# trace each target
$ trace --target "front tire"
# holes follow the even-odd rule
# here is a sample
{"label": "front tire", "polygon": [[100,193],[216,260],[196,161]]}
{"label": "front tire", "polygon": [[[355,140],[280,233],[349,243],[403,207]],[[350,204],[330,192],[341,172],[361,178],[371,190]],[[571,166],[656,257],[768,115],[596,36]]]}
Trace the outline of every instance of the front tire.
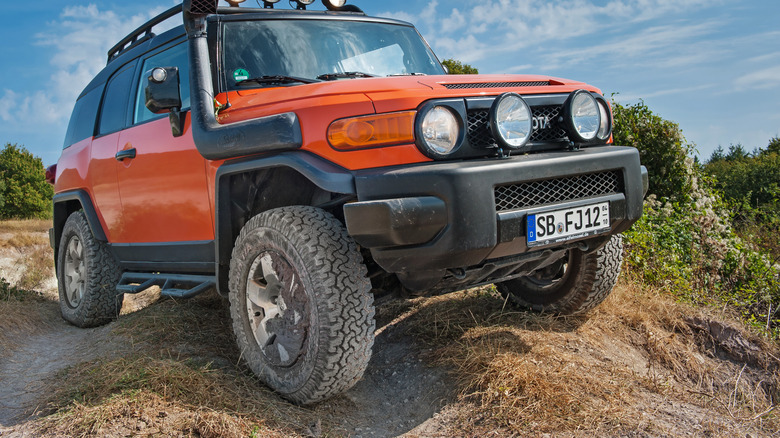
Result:
{"label": "front tire", "polygon": [[104,243],[95,239],[83,212],[79,211],[71,214],[63,227],[57,261],[57,273],[60,307],[63,318],[74,325],[84,328],[103,325],[117,318],[122,306],[123,294],[117,293],[116,287],[121,276],[121,272],[113,256]]}
{"label": "front tire", "polygon": [[537,311],[566,315],[584,313],[594,308],[606,299],[616,283],[621,269],[623,244],[621,235],[613,235],[607,243],[595,252],[587,253],[574,249],[568,251],[560,261],[540,270],[529,276],[497,283],[496,287],[503,296],[509,298],[514,304]]}
{"label": "front tire", "polygon": [[236,241],[230,265],[229,290],[230,308],[235,336],[243,358],[254,373],[270,387],[295,404],[307,404],[319,401],[349,389],[362,377],[371,356],[375,327],[373,301],[366,269],[356,245],[336,218],[322,210],[310,207],[296,206],[275,209],[259,214],[246,223]]}

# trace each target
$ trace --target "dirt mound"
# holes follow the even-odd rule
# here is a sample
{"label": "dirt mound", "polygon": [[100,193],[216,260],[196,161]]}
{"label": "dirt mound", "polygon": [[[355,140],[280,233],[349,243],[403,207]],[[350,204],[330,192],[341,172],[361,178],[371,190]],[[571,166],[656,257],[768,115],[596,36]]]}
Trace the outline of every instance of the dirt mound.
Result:
{"label": "dirt mound", "polygon": [[[345,394],[306,408],[291,405],[260,384],[242,363],[234,342],[224,301],[214,294],[183,301],[160,299],[156,290],[128,298],[118,320],[102,328],[84,330],[71,327],[61,319],[51,283],[43,282],[37,293],[6,294],[0,301],[0,436],[345,436],[382,437],[402,435],[428,437],[463,436],[773,436],[780,427],[775,405],[780,395],[780,364],[778,346],[718,314],[678,304],[662,294],[631,283],[620,283],[610,298],[588,316],[567,318],[527,313],[512,308],[490,287],[437,297],[391,302],[378,308],[375,351],[364,378]],[[34,241],[30,249],[3,248],[0,277],[9,265],[20,279],[26,255],[38,250]]]}

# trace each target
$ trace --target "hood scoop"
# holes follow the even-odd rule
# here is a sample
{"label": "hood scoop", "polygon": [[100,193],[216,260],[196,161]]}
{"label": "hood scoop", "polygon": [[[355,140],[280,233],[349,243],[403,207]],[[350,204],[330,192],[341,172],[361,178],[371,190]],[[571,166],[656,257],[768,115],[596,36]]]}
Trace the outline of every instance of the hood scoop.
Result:
{"label": "hood scoop", "polygon": [[521,81],[519,82],[498,82],[466,83],[452,83],[440,84],[449,89],[476,89],[499,88],[522,87],[527,87],[546,86],[551,85],[550,81]]}

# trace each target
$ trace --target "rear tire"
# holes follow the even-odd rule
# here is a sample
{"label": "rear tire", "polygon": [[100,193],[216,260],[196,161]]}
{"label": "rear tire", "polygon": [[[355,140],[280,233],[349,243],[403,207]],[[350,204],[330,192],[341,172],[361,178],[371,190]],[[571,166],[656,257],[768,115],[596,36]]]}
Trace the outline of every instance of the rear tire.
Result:
{"label": "rear tire", "polygon": [[361,378],[368,364],[374,339],[374,309],[367,272],[356,244],[335,217],[319,209],[301,206],[274,209],[260,214],[246,223],[236,241],[230,265],[229,290],[230,308],[235,336],[243,358],[255,374],[270,387],[295,404],[307,404],[322,400],[349,389]]}
{"label": "rear tire", "polygon": [[71,214],[63,227],[57,261],[57,273],[60,307],[63,318],[76,326],[84,328],[102,325],[116,319],[120,312],[124,295],[117,292],[116,288],[121,276],[121,272],[116,261],[104,243],[95,239],[83,212],[79,211]]}
{"label": "rear tire", "polygon": [[621,235],[614,235],[603,247],[594,252],[587,254],[575,249],[569,250],[562,260],[538,271],[529,276],[497,283],[496,287],[503,296],[509,298],[514,304],[537,311],[566,315],[584,313],[594,308],[606,299],[616,283],[621,269],[623,244]]}

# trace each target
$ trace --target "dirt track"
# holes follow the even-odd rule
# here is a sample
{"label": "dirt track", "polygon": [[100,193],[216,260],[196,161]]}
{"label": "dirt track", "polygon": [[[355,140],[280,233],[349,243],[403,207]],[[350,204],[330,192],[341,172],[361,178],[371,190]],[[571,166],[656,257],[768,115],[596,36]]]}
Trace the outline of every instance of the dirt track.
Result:
{"label": "dirt track", "polygon": [[[232,343],[227,312],[218,308],[219,298],[200,297],[184,302],[150,299],[146,296],[126,298],[125,313],[117,321],[97,329],[77,329],[62,321],[56,301],[56,286],[52,278],[39,289],[44,299],[0,309],[0,319],[9,319],[4,309],[34,313],[33,323],[8,331],[14,340],[0,355],[0,437],[47,435],[69,436],[74,433],[67,424],[41,425],[51,412],[67,413],[80,398],[51,408],[51,394],[74,371],[130,355],[153,357],[164,350],[169,364],[207,361],[224,379],[249,382],[250,394],[269,399],[244,409],[254,414],[223,411],[223,420],[266,425],[273,435],[381,437],[407,436],[536,436],[544,434],[574,436],[780,436],[780,432],[766,429],[764,420],[775,414],[747,410],[736,402],[757,403],[761,394],[776,392],[777,365],[759,365],[777,358],[723,324],[694,319],[668,333],[651,318],[671,305],[663,300],[634,302],[636,291],[623,285],[589,318],[570,319],[530,318],[504,308],[500,298],[479,292],[397,303],[378,308],[375,351],[364,378],[347,393],[306,409],[290,406],[248,376]],[[216,413],[215,408],[164,395],[162,404],[151,407],[156,416],[139,415],[138,409],[102,412],[106,422],[88,436],[127,436],[150,430],[162,435],[207,436],[203,428],[168,425],[177,414],[198,418]],[[506,395],[486,389],[493,386],[465,387],[468,369],[445,368],[442,363],[457,363],[487,373],[511,358],[511,373],[526,373],[518,386],[499,387]],[[189,326],[160,339],[151,347],[133,324],[149,320]],[[9,248],[0,249],[0,275],[13,281],[25,253]],[[533,413],[517,419],[493,417],[500,407],[492,402],[517,404]],[[216,382],[216,393],[232,391]],[[466,360],[458,363],[457,354],[466,352]],[[173,329],[168,326],[158,329],[165,335]],[[202,327],[203,333],[189,333]],[[92,409],[87,402],[80,409]]]}

